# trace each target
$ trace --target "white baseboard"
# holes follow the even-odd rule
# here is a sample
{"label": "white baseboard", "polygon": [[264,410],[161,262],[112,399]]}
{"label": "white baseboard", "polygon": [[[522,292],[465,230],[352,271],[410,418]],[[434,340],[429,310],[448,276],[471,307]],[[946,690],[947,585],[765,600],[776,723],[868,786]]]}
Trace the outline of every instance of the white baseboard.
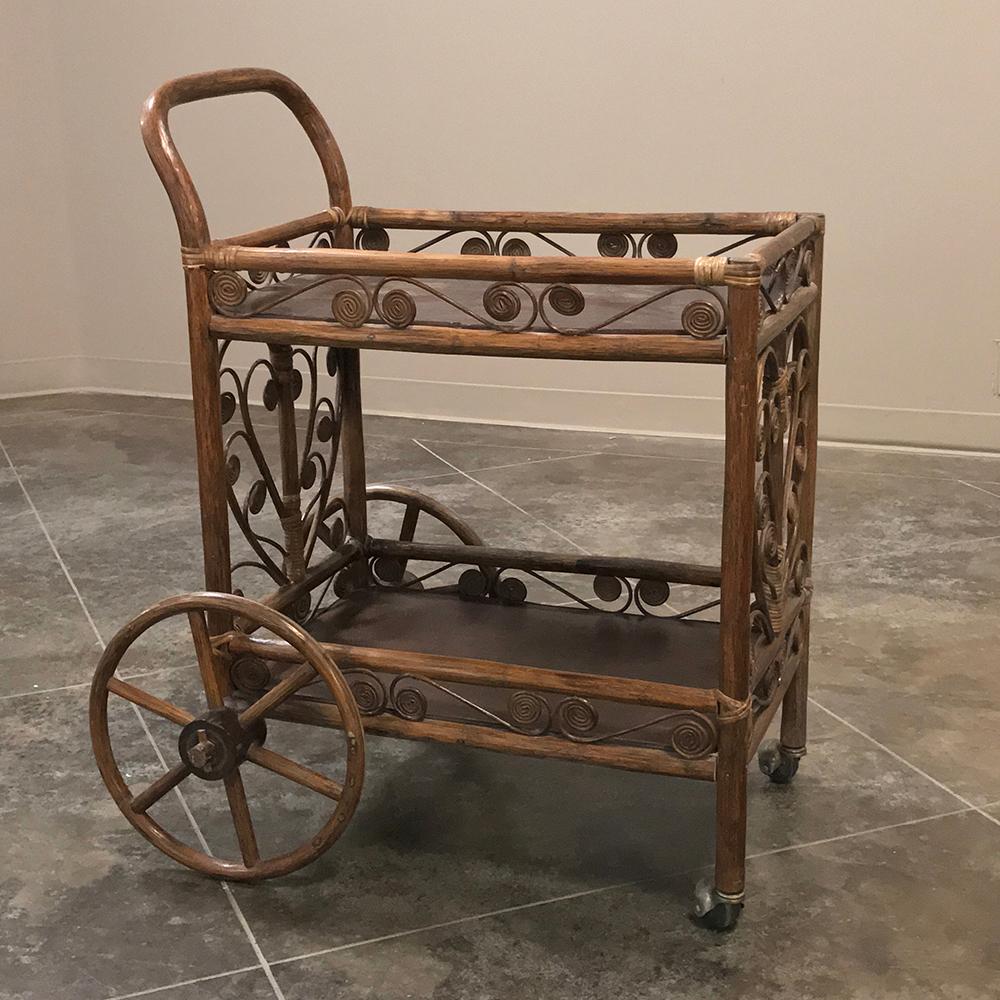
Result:
{"label": "white baseboard", "polygon": [[13,360],[0,362],[0,398],[15,396],[40,395],[58,391],[73,390],[87,380],[82,365],[83,359],[78,356],[56,356]]}
{"label": "white baseboard", "polygon": [[[693,396],[507,384],[487,384],[372,375],[363,377],[366,411],[381,414],[484,423],[500,423],[636,434],[717,437],[723,432],[723,400],[712,396]],[[820,437],[826,441],[1000,452],[1000,413],[886,407],[827,402],[820,405]],[[0,369],[0,396],[86,389],[92,391],[186,397],[191,395],[187,363],[120,358],[64,357],[5,363]]]}

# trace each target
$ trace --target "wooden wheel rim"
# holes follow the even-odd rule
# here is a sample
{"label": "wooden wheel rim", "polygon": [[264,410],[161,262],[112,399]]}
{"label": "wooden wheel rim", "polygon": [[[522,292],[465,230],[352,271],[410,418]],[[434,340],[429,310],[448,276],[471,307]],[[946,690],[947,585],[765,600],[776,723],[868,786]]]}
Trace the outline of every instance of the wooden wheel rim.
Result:
{"label": "wooden wheel rim", "polygon": [[[235,881],[254,881],[288,874],[316,859],[340,836],[355,811],[362,789],[364,773],[364,731],[356,703],[338,668],[320,646],[304,629],[278,612],[250,599],[222,593],[201,592],[166,599],[147,609],[122,628],[111,640],[101,657],[93,679],[90,696],[90,726],[93,749],[102,779],[123,815],[151,843],[179,863],[199,872]],[[253,865],[216,858],[177,839],[148,814],[133,809],[134,797],[115,761],[108,724],[109,683],[126,651],[147,630],[167,618],[189,613],[217,612],[237,616],[262,626],[294,647],[327,685],[339,710],[347,751],[346,776],[332,816],[307,842],[285,853],[264,859]]]}

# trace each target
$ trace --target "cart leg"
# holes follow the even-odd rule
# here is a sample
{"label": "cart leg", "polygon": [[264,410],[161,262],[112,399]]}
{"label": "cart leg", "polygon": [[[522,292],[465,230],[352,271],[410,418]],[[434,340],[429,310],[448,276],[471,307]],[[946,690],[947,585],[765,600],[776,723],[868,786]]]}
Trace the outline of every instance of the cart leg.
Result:
{"label": "cart leg", "polygon": [[807,739],[808,681],[808,653],[809,633],[808,616],[803,623],[803,646],[798,667],[794,677],[782,702],[781,714],[780,745],[783,752],[798,759],[805,755]]}
{"label": "cart leg", "polygon": [[780,739],[769,741],[762,745],[758,753],[758,763],[761,771],[775,784],[789,784],[796,775],[801,758],[806,755],[808,695],[808,617],[803,621],[803,645],[797,670],[782,702],[781,713]]}
{"label": "cart leg", "polygon": [[750,695],[750,604],[755,526],[755,492],[757,341],[760,322],[760,268],[754,261],[744,261],[736,274],[727,278],[730,330],[726,374],[726,458],[722,532],[721,629],[721,665],[719,689],[735,712],[731,712],[720,726],[716,764],[716,849],[714,882],[701,882],[696,890],[695,915],[705,926],[723,931],[734,926],[742,909],[745,883],[745,853],[747,810],[747,766],[749,735],[752,722]]}
{"label": "cart leg", "polygon": [[704,926],[716,930],[726,930],[735,926],[743,907],[745,884],[745,864],[747,813],[747,743],[749,735],[749,718],[723,727],[720,734],[716,779],[716,838],[714,879],[699,881],[695,893],[695,915]]}

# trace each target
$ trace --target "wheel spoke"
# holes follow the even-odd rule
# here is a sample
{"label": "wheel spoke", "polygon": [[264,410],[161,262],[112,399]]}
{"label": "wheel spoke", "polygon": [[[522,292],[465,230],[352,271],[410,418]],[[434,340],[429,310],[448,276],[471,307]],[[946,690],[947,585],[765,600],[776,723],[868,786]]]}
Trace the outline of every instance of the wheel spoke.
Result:
{"label": "wheel spoke", "polygon": [[247,758],[259,766],[336,801],[342,796],[343,786],[337,782],[280,754],[260,746],[254,746],[247,752]]}
{"label": "wheel spoke", "polygon": [[[402,523],[400,531],[399,540],[405,542],[412,541],[415,535],[417,524],[421,510],[420,506],[415,503],[411,502],[406,504]],[[400,574],[406,573],[407,559],[399,560],[400,566]]]}
{"label": "wheel spoke", "polygon": [[238,768],[225,777],[224,781],[231,814],[240,849],[245,865],[250,869],[259,863],[260,856],[252,821],[241,776]]}
{"label": "wheel spoke", "polygon": [[297,667],[257,701],[239,715],[240,725],[246,728],[274,707],[282,702],[295,692],[313,680],[317,675],[314,667],[310,664],[304,663]]}
{"label": "wheel spoke", "polygon": [[130,805],[133,812],[143,814],[191,773],[190,769],[186,763],[180,762],[132,798]]}
{"label": "wheel spoke", "polygon": [[107,683],[107,689],[122,698],[132,703],[181,726],[185,725],[193,720],[193,716],[185,710],[153,695],[131,684],[116,677],[112,677]]}
{"label": "wheel spoke", "polygon": [[223,707],[225,692],[221,682],[220,667],[213,650],[206,620],[203,613],[198,610],[187,613],[203,685],[209,707],[215,709]]}

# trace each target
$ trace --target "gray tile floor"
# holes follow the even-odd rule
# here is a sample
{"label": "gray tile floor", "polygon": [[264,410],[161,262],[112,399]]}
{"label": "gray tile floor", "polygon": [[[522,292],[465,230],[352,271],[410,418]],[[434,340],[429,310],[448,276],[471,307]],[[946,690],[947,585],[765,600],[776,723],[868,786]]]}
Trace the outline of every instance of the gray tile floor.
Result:
{"label": "gray tile floor", "polygon": [[[711,855],[709,785],[371,738],[365,795],[348,833],[315,865],[280,881],[249,887],[219,885],[176,867],[126,826],[100,783],[88,748],[87,684],[102,643],[135,612],[160,597],[200,587],[190,404],[166,400],[77,394],[0,402],[0,516],[5,556],[0,582],[0,845],[0,997],[84,1000],[146,995],[171,1000],[340,997],[531,998],[595,997],[894,998],[972,1000],[1000,995],[1000,459],[823,447],[820,468],[810,753],[792,787],[775,787],[751,773],[749,899],[739,930],[721,937],[698,930],[685,919],[691,883]],[[719,443],[371,417],[367,425],[371,478],[414,484],[464,513],[490,542],[712,560],[722,499]],[[160,768],[150,742],[127,713],[115,722],[136,776]],[[301,807],[282,791],[262,787],[267,835],[281,836]],[[191,668],[166,656],[141,668],[176,692],[191,684]],[[319,757],[327,734],[311,730],[293,739]],[[189,796],[193,808],[213,807],[204,785]],[[225,836],[209,815],[203,829],[210,844]]]}

